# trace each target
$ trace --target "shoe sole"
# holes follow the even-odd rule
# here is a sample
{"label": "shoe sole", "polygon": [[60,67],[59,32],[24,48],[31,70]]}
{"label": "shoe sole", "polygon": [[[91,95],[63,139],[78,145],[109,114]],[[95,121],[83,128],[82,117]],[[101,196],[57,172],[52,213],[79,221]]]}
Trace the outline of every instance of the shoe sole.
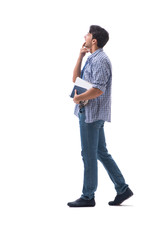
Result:
{"label": "shoe sole", "polygon": [[76,206],[72,205],[74,206],[66,204],[70,207],[76,208],[85,207],[95,207],[95,205],[88,205],[80,206]]}

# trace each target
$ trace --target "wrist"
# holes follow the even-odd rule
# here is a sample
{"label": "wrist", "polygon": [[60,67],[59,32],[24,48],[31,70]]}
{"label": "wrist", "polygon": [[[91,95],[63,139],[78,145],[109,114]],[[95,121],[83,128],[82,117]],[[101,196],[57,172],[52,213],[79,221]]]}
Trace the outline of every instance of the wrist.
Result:
{"label": "wrist", "polygon": [[82,62],[84,55],[80,53],[78,59],[78,60]]}

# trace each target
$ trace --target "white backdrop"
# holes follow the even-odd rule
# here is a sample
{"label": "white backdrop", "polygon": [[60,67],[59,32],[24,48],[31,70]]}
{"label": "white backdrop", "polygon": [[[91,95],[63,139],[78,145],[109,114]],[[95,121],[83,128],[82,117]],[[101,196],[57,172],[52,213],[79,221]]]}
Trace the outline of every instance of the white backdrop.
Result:
{"label": "white backdrop", "polygon": [[[158,239],[158,225],[156,218],[159,208],[159,148],[160,132],[159,123],[160,119],[159,112],[159,81],[160,77],[159,68],[160,40],[159,25],[160,19],[159,15],[158,0],[120,0],[57,1],[41,0],[16,1],[2,0],[0,4],[0,144],[0,215],[1,227],[0,236],[1,240],[20,239],[39,239],[94,239],[112,239],[143,239],[147,237],[151,239]],[[112,123],[106,123],[105,127],[108,149],[118,164],[135,195],[125,203],[124,207],[109,207],[107,203],[115,197],[116,192],[103,167],[99,163],[99,185],[96,194],[97,207],[89,209],[69,209],[66,203],[80,197],[83,178],[83,167],[80,152],[80,142],[78,120],[73,114],[74,103],[69,97],[72,87],[72,72],[86,33],[91,24],[97,24],[107,29],[110,35],[110,39],[104,49],[111,60],[113,67],[112,116]]]}

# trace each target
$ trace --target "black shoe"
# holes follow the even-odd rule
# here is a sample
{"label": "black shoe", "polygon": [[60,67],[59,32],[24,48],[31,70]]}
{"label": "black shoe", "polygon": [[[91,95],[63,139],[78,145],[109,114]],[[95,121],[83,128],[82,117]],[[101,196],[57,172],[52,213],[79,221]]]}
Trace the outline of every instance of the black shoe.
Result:
{"label": "black shoe", "polygon": [[87,200],[81,198],[77,199],[77,200],[73,202],[69,202],[67,205],[70,207],[94,207],[95,206],[95,202],[94,198],[90,200]]}
{"label": "black shoe", "polygon": [[133,193],[128,187],[125,192],[122,194],[117,195],[114,200],[115,201],[110,201],[108,204],[111,206],[115,206],[119,205],[124,201],[131,197],[133,194]]}

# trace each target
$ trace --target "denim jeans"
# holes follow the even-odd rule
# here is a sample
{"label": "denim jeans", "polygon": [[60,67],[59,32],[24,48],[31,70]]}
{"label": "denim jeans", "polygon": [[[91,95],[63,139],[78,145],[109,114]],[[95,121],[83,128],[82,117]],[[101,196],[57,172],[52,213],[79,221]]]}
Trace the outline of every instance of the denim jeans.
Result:
{"label": "denim jeans", "polygon": [[79,114],[80,133],[81,137],[81,144],[82,152],[81,152],[84,165],[84,180],[83,185],[82,196],[81,197],[85,199],[90,199],[94,198],[94,194],[97,188],[98,177],[97,174],[97,159],[102,163],[109,175],[109,176],[114,184],[117,194],[122,194],[126,190],[128,186],[125,182],[125,180],[122,174],[117,165],[110,154],[108,152],[106,145],[104,131],[104,122],[103,120],[99,120],[95,122],[91,123],[85,123],[85,108],[81,108]]}

